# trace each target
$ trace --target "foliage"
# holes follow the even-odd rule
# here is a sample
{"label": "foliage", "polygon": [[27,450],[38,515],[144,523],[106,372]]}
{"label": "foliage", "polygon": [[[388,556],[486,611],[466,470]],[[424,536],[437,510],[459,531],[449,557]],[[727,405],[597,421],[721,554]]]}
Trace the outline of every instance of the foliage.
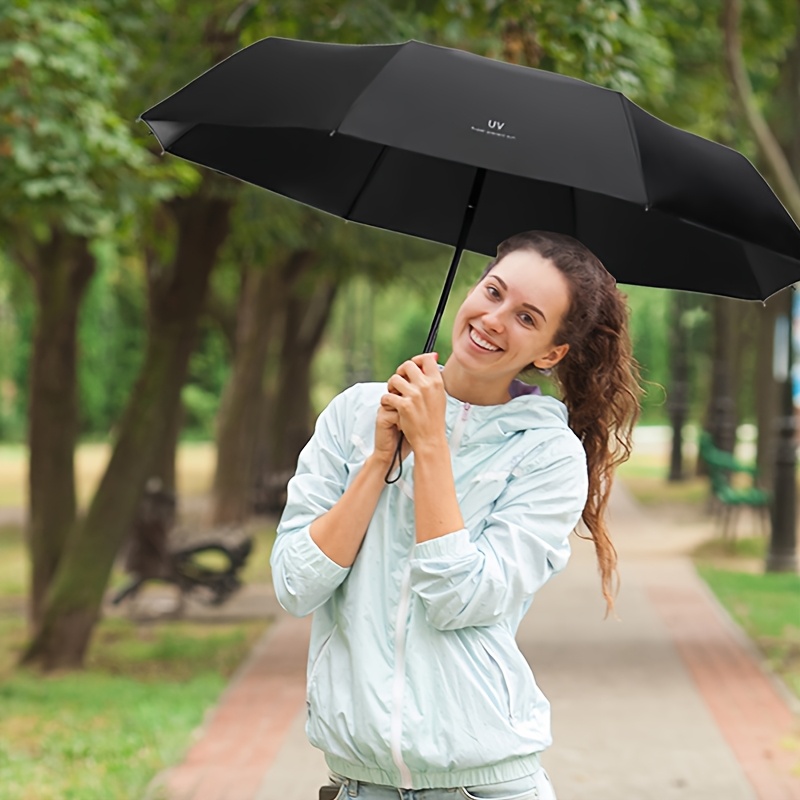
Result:
{"label": "foliage", "polygon": [[132,138],[128,123],[113,109],[130,60],[131,49],[114,37],[98,4],[13,0],[0,17],[0,123],[0,149],[5,163],[0,175],[0,227],[13,242],[28,232],[41,241],[50,226],[62,227],[71,233],[91,237],[112,235],[120,220],[133,214],[135,191],[144,191],[146,184],[136,178],[147,169],[146,153]]}
{"label": "foliage", "polygon": [[[648,4],[657,27],[653,32],[661,36],[674,55],[675,78],[664,93],[648,92],[648,98],[655,112],[671,123],[741,150],[751,157],[755,157],[750,135],[735,112],[725,70],[724,52],[720,22],[721,0],[654,0]],[[754,88],[763,107],[768,107],[782,81],[781,69],[798,23],[798,6],[793,0],[760,1],[745,4],[742,28],[744,51]],[[780,115],[780,107],[771,112]]]}
{"label": "foliage", "polygon": [[[192,623],[163,623],[140,626],[123,619],[106,619],[99,625],[85,672],[42,679],[33,673],[0,671],[0,702],[4,710],[0,724],[0,783],[6,800],[22,800],[35,795],[38,799],[140,797],[155,773],[175,762],[188,744],[193,731],[263,629],[263,622],[207,625]],[[10,661],[8,648],[21,646],[23,622],[0,618],[1,666]]]}
{"label": "foliage", "polygon": [[22,279],[21,273],[0,253],[0,441],[21,440],[25,437],[25,417],[28,393],[27,370],[34,315],[34,307],[28,282]]}
{"label": "foliage", "polygon": [[644,91],[661,92],[671,78],[671,52],[653,28],[654,17],[635,0],[612,0],[606,3],[566,0],[449,0],[321,2],[317,0],[294,0],[260,4],[250,31],[253,40],[270,34],[351,43],[370,42],[394,42],[412,38],[467,50],[574,76],[638,96]]}
{"label": "foliage", "polygon": [[78,336],[80,352],[79,369],[79,383],[81,418],[81,431],[84,436],[108,436],[126,405],[140,365],[144,346],[144,328],[145,310],[141,271],[128,259],[124,259],[110,241],[96,243],[95,250],[98,266],[98,275],[89,288],[82,311]]}

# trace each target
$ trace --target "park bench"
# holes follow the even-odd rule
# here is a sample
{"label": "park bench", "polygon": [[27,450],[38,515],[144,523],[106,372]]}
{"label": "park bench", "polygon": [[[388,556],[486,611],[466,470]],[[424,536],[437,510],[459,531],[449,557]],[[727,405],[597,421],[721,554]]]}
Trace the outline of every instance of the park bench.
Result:
{"label": "park bench", "polygon": [[241,587],[240,573],[252,550],[252,538],[242,525],[219,526],[206,530],[199,530],[193,526],[175,526],[175,497],[163,488],[159,480],[151,480],[147,484],[128,546],[125,562],[125,570],[132,578],[112,598],[112,603],[117,606],[127,598],[134,598],[145,583],[154,580],[173,584],[180,590],[181,602],[190,595],[210,605],[220,605]]}
{"label": "park bench", "polygon": [[[736,536],[735,519],[741,509],[748,507],[758,513],[762,521],[762,531],[765,536],[768,532],[771,498],[769,492],[757,486],[758,472],[755,464],[747,464],[736,458],[733,454],[715,447],[710,434],[704,430],[699,437],[699,455],[707,469],[715,511],[722,528],[721,532],[723,540],[734,541]],[[735,478],[738,474],[748,476],[745,485]]]}

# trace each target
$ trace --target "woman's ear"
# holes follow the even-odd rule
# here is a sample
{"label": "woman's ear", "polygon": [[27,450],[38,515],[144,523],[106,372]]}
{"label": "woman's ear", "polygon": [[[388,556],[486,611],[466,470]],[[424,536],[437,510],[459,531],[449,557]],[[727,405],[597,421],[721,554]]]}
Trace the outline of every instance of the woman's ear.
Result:
{"label": "woman's ear", "polygon": [[563,359],[569,350],[569,345],[565,343],[552,348],[550,352],[534,361],[532,365],[538,369],[551,369]]}

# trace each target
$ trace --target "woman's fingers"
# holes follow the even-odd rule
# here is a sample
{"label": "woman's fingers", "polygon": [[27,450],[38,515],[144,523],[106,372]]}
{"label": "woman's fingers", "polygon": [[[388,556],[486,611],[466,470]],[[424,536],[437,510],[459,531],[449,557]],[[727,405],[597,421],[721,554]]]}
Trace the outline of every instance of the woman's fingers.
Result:
{"label": "woman's fingers", "polygon": [[391,376],[387,383],[388,390],[394,394],[403,396],[408,394],[412,384],[403,376],[396,372],[395,374]]}
{"label": "woman's fingers", "polygon": [[419,368],[422,373],[430,376],[439,374],[438,361],[438,353],[425,353],[414,356],[409,361]]}
{"label": "woman's fingers", "polygon": [[382,409],[387,412],[397,413],[397,408],[400,398],[400,396],[396,393],[390,393],[382,395],[380,403]]}
{"label": "woman's fingers", "polygon": [[440,378],[440,373],[437,360],[439,355],[435,353],[428,353],[415,356],[401,364],[397,369],[395,374],[405,378],[410,384],[418,384],[424,382],[424,378]]}
{"label": "woman's fingers", "polygon": [[398,368],[398,373],[406,375],[417,374],[422,373],[430,375],[438,372],[438,354],[434,353],[425,353],[416,355],[401,364]]}

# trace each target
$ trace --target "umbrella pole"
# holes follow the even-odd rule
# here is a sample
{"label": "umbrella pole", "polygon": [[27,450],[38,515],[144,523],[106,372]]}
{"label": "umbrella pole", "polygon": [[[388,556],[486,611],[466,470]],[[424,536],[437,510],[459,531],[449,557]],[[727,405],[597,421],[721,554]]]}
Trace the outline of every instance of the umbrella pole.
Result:
{"label": "umbrella pole", "polygon": [[423,352],[428,353],[433,351],[439,327],[452,287],[474,217],[480,194],[485,178],[486,170],[482,168],[476,171],[455,249],[439,301],[424,348]]}
{"label": "umbrella pole", "polygon": [[[429,353],[433,351],[440,324],[452,287],[474,217],[486,173],[485,168],[478,168],[474,177],[467,205],[451,262],[426,341],[423,353]],[[402,476],[402,459],[401,454],[404,437],[401,431],[398,440],[398,445],[391,465],[385,477],[385,483],[390,484],[395,483]],[[395,463],[399,467],[395,477],[389,478],[395,468]]]}

